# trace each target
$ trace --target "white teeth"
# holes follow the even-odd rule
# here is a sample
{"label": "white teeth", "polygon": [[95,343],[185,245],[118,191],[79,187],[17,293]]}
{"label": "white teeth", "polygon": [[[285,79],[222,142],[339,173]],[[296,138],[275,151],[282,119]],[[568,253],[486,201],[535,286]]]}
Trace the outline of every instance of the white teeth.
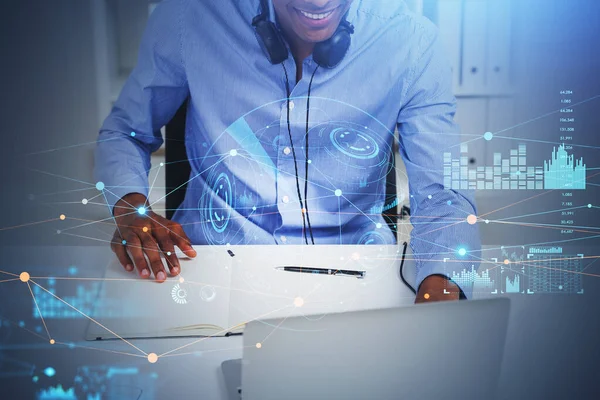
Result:
{"label": "white teeth", "polygon": [[326,18],[333,13],[333,10],[329,12],[320,14],[313,14],[305,12],[306,11],[298,10],[306,17],[315,20],[320,20]]}

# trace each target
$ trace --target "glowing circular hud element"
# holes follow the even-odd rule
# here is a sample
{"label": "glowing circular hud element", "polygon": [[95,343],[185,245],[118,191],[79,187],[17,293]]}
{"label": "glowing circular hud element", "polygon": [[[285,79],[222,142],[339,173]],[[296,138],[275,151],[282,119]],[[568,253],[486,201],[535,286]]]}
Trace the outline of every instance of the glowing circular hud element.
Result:
{"label": "glowing circular hud element", "polygon": [[208,213],[211,224],[215,231],[219,233],[224,232],[229,222],[233,205],[233,188],[230,180],[227,174],[221,172],[215,181],[212,187],[216,196],[222,199],[225,203],[225,207],[220,205],[216,205],[212,198],[208,206]]}
{"label": "glowing circular hud element", "polygon": [[379,146],[375,141],[368,133],[358,131],[354,129],[341,127],[332,130],[330,134],[330,139],[334,147],[342,153],[350,157],[364,160],[373,158],[377,156],[379,152]]}
{"label": "glowing circular hud element", "polygon": [[208,286],[203,286],[200,291],[200,296],[204,301],[208,302],[212,302],[216,297],[216,291],[214,287],[212,286],[206,285]]}
{"label": "glowing circular hud element", "polygon": [[381,233],[375,231],[371,231],[364,234],[360,237],[356,243],[356,244],[361,245],[381,245],[388,244],[385,238]]}
{"label": "glowing circular hud element", "polygon": [[172,289],[171,291],[171,295],[174,302],[178,304],[187,304],[187,291],[180,286],[180,284],[175,284]]}

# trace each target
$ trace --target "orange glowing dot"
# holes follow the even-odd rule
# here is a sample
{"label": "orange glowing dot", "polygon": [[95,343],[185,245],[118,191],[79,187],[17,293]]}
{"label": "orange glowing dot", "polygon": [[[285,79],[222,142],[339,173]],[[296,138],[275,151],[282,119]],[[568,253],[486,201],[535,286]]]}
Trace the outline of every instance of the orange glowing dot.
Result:
{"label": "orange glowing dot", "polygon": [[304,208],[302,208],[301,211],[304,215],[306,213],[306,209]]}
{"label": "orange glowing dot", "polygon": [[49,343],[50,341],[50,344],[54,345],[52,344],[55,344],[55,340],[54,339],[50,339]]}
{"label": "orange glowing dot", "polygon": [[20,280],[25,283],[30,279],[30,274],[26,272],[22,272],[19,277]]}
{"label": "orange glowing dot", "polygon": [[261,343],[257,343],[256,346],[257,349],[259,349],[263,346],[262,345]]}
{"label": "orange glowing dot", "polygon": [[156,363],[158,359],[158,357],[156,353],[152,353],[148,354],[147,358],[150,363]]}
{"label": "orange glowing dot", "polygon": [[148,227],[143,227],[143,229],[142,229],[144,233],[148,232],[149,228],[148,230]]}
{"label": "orange glowing dot", "polygon": [[66,215],[62,214],[61,214],[59,218],[61,219],[59,220],[65,220],[66,219]]}
{"label": "orange glowing dot", "polygon": [[303,298],[299,297],[296,297],[294,300],[294,305],[297,307],[302,307],[304,303],[304,302]]}
{"label": "orange glowing dot", "polygon": [[427,293],[426,294],[425,292],[424,297],[427,301],[430,297],[431,296]]}
{"label": "orange glowing dot", "polygon": [[510,262],[508,259],[505,259],[504,262],[504,264],[508,265]]}
{"label": "orange glowing dot", "polygon": [[474,215],[472,214],[468,216],[467,219],[468,224],[473,225],[477,223],[477,217]]}
{"label": "orange glowing dot", "polygon": [[183,283],[184,282],[184,278],[182,277],[179,278],[179,283]]}

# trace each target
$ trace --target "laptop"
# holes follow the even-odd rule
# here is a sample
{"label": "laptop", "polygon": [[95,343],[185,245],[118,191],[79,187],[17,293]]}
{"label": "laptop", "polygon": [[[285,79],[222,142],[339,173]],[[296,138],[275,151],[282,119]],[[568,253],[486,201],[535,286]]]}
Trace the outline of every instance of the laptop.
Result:
{"label": "laptop", "polygon": [[[159,284],[152,280],[141,280],[136,274],[125,271],[116,259],[107,266],[86,336],[88,340],[197,336],[225,336],[242,333],[246,323],[256,319],[313,315],[354,310],[383,308],[413,303],[414,296],[401,281],[399,271],[403,247],[392,245],[330,245],[308,246],[242,245],[238,246],[195,246],[198,256],[194,259],[181,259],[182,274]],[[414,279],[414,262],[407,261],[404,275]]]}
{"label": "laptop", "polygon": [[496,395],[506,334],[509,311],[509,301],[506,297],[486,300],[432,303],[407,307],[337,313],[310,318],[296,317],[259,320],[248,323],[244,332],[244,351],[242,360],[228,360],[222,365],[230,399],[258,400],[283,399],[375,399],[379,400],[394,399],[493,399]]}

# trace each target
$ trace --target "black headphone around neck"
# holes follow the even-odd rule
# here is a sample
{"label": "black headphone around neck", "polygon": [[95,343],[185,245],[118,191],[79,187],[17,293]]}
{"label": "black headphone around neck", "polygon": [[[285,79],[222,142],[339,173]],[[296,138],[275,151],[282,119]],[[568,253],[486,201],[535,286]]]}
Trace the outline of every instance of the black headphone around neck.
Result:
{"label": "black headphone around neck", "polygon": [[[283,63],[288,57],[288,51],[287,46],[281,33],[274,22],[270,21],[270,10],[266,0],[261,0],[261,13],[252,19],[252,24],[255,28],[259,43],[270,62],[274,65]],[[351,40],[351,36],[354,32],[354,26],[346,20],[347,13],[343,18],[334,34],[327,40],[316,44],[313,51],[313,60],[320,66],[331,69],[336,67],[342,60],[345,56],[350,46]]]}

